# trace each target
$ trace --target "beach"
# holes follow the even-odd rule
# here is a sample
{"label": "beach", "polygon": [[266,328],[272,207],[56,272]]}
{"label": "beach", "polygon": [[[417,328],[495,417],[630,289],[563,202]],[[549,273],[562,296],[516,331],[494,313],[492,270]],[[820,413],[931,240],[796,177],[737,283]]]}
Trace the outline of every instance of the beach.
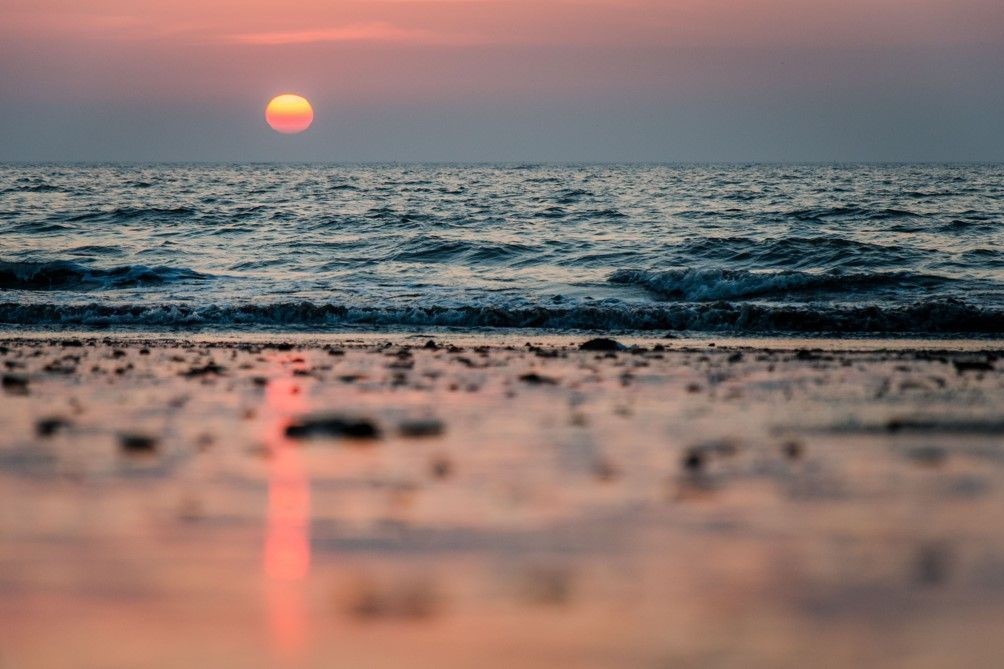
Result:
{"label": "beach", "polygon": [[431,330],[407,333],[275,334],[9,333],[0,339],[0,499],[0,667],[507,667],[906,667],[991,666],[1004,650],[997,630],[1004,621],[1004,364],[998,343],[986,340],[782,339],[615,337]]}

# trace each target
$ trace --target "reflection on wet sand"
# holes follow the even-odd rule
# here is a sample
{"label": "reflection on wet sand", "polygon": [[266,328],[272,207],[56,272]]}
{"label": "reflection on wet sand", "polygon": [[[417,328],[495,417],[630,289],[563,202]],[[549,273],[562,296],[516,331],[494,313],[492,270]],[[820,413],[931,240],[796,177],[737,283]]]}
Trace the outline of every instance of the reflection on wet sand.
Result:
{"label": "reflection on wet sand", "polygon": [[291,417],[306,410],[301,387],[291,379],[280,376],[281,370],[272,371],[272,380],[266,388],[263,409],[263,441],[267,450],[268,470],[268,500],[263,562],[270,636],[277,661],[285,665],[301,662],[307,641],[308,619],[303,584],[310,568],[310,489],[308,475],[299,452],[284,436]]}

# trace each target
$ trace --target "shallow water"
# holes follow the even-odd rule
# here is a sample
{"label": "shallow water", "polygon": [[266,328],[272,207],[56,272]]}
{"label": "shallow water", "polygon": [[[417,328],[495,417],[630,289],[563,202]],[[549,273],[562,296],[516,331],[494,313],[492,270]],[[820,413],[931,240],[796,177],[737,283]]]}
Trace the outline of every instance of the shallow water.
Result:
{"label": "shallow water", "polygon": [[288,329],[393,326],[527,327],[551,329],[684,330],[737,334],[774,333],[998,334],[1004,331],[1004,167],[975,165],[837,166],[24,166],[0,166],[0,322],[6,326]]}

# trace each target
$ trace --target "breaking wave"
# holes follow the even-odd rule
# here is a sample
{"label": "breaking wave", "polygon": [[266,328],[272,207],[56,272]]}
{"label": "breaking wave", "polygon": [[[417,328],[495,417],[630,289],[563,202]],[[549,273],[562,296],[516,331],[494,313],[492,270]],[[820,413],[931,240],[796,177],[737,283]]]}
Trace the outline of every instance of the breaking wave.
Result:
{"label": "breaking wave", "polygon": [[678,269],[659,271],[626,269],[615,271],[608,279],[611,283],[640,286],[664,299],[680,299],[694,301],[730,300],[753,298],[787,297],[797,293],[801,298],[813,293],[829,295],[867,291],[879,288],[935,288],[951,283],[952,279],[939,276],[902,272],[866,273],[812,273],[796,271],[759,271],[716,269]]}
{"label": "breaking wave", "polygon": [[150,304],[38,304],[0,303],[0,323],[49,327],[85,326],[90,327],[126,326],[144,328],[245,328],[276,327],[308,330],[351,326],[476,327],[641,331],[662,330],[734,333],[953,334],[997,335],[1004,333],[1004,308],[982,307],[951,298],[892,307],[868,306],[836,306],[828,304],[774,305],[729,302],[632,304],[615,300],[563,306],[531,304],[408,305],[380,307],[304,301],[230,305]]}
{"label": "breaking wave", "polygon": [[93,290],[127,288],[155,285],[184,281],[202,281],[212,277],[189,269],[158,266],[129,265],[107,268],[94,268],[70,261],[51,261],[47,262],[0,262],[0,289],[41,291],[52,290]]}

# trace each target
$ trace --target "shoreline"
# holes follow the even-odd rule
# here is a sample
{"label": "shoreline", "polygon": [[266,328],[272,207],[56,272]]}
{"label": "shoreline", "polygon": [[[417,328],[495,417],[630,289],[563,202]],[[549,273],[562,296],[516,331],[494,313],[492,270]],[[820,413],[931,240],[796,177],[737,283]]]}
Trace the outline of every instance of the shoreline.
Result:
{"label": "shoreline", "polygon": [[708,347],[785,350],[806,348],[837,351],[924,350],[1004,352],[1004,338],[957,335],[927,336],[911,334],[900,337],[866,334],[856,336],[752,335],[742,336],[726,333],[671,333],[659,335],[646,332],[576,331],[565,332],[539,329],[441,328],[360,329],[327,331],[183,330],[105,330],[67,328],[55,330],[0,330],[0,342],[30,341],[57,345],[68,338],[94,344],[108,340],[128,343],[147,342],[163,344],[186,341],[204,343],[218,342],[226,344],[288,342],[303,346],[316,346],[346,342],[361,344],[389,343],[414,345],[417,340],[439,339],[467,346],[519,346],[529,342],[547,346],[571,348],[591,338],[612,338],[628,346],[654,346],[658,344],[674,350],[693,349]]}

